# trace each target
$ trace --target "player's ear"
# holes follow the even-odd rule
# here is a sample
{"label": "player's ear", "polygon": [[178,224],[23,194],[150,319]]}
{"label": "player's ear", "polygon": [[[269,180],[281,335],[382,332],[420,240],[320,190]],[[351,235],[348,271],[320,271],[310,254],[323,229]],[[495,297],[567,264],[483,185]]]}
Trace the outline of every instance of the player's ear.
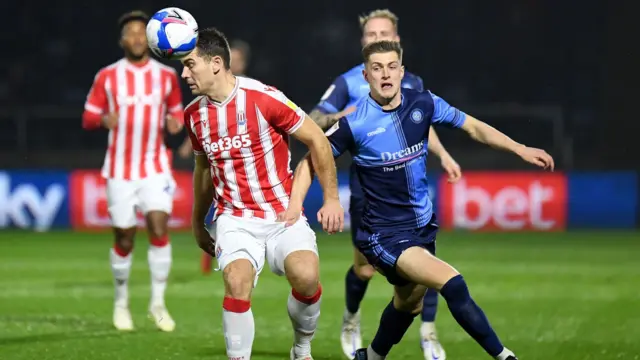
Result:
{"label": "player's ear", "polygon": [[405,73],[405,68],[403,64],[400,69],[401,71],[400,70],[401,76],[401,78],[403,78]]}
{"label": "player's ear", "polygon": [[363,76],[368,83],[369,79],[368,81],[368,75],[366,70],[366,66],[362,71]]}

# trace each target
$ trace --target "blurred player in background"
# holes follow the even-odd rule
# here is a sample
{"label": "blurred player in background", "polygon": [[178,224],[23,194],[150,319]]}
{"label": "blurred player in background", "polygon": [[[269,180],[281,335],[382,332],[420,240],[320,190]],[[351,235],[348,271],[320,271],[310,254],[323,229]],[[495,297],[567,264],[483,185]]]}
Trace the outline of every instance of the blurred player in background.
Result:
{"label": "blurred player in background", "polygon": [[[233,74],[237,76],[245,76],[246,68],[248,67],[251,53],[249,43],[239,39],[235,39],[230,42],[230,50],[231,58],[230,69]],[[204,251],[201,257],[201,269],[204,274],[210,273],[212,269],[212,257]],[[181,149],[182,152],[187,151],[189,156],[191,154],[192,150],[190,141],[187,139],[183,146],[185,150]],[[207,217],[207,224],[209,224],[215,212],[215,204],[213,204]]]}
{"label": "blurred player in background", "polygon": [[[224,280],[223,323],[228,358],[233,360],[250,359],[255,332],[255,326],[251,306],[251,294],[266,261],[273,272],[286,277],[292,288],[288,298],[287,308],[294,330],[294,343],[289,355],[292,360],[311,360],[311,343],[319,316],[322,289],[319,280],[319,264],[315,234],[305,219],[286,224],[278,218],[289,206],[293,175],[289,167],[289,134],[309,146],[324,193],[325,203],[318,216],[326,231],[333,232],[343,229],[344,213],[338,197],[336,170],[330,146],[321,129],[299,108],[280,91],[252,79],[234,76],[230,70],[230,48],[222,32],[209,28],[199,32],[196,50],[181,60],[184,66],[182,76],[194,94],[199,96],[187,106],[184,120],[195,154],[194,185],[193,230],[199,246],[211,256],[216,256]],[[205,226],[205,216],[214,200],[216,205],[216,217],[211,238]],[[302,208],[288,210],[301,214]],[[295,204],[302,201],[291,199]]]}
{"label": "blurred player in background", "polygon": [[[367,259],[394,287],[394,297],[383,312],[377,332],[368,349],[359,349],[354,356],[356,360],[381,360],[386,358],[394,344],[398,344],[422,307],[422,300],[427,288],[437,289],[445,300],[455,320],[491,356],[499,360],[517,360],[513,353],[502,345],[483,312],[471,297],[464,278],[452,266],[433,256],[438,225],[428,193],[425,143],[432,123],[462,129],[473,139],[499,149],[517,154],[525,161],[540,167],[553,169],[553,159],[543,150],[527,147],[514,141],[494,128],[455,108],[428,91],[418,91],[400,88],[404,74],[401,45],[394,41],[381,41],[368,44],[363,50],[365,65],[364,75],[371,88],[370,96],[364,98],[358,102],[354,111],[339,120],[327,133],[335,158],[350,151],[367,201],[356,237],[355,245]],[[312,180],[313,160],[307,156],[296,169],[292,199],[298,199],[306,194]],[[384,128],[371,138],[371,132]],[[289,206],[299,207],[298,202]]]}
{"label": "blurred player in background", "polygon": [[175,324],[165,306],[164,295],[172,261],[171,247],[168,235],[168,222],[172,209],[175,184],[172,174],[168,151],[163,140],[165,126],[171,134],[181,131],[183,114],[182,99],[176,70],[149,58],[146,31],[147,15],[138,10],[122,15],[118,23],[120,30],[120,45],[124,51],[124,58],[100,70],[88,95],[83,116],[83,128],[88,129],[103,127],[109,130],[107,151],[101,175],[107,179],[107,193],[108,209],[115,235],[115,243],[110,252],[110,261],[115,283],[115,302],[113,318],[114,326],[120,330],[132,330],[134,326],[129,309],[128,283],[132,260],[132,253],[137,224],[136,209],[140,210],[145,216],[150,243],[148,251],[148,260],[151,276],[151,297],[149,311],[157,327],[164,331],[174,331]]}
{"label": "blurred player in background", "polygon": [[[369,86],[362,74],[365,64],[360,64],[338,77],[324,94],[320,102],[310,114],[311,118],[322,128],[326,130],[342,116],[351,112],[356,102],[363,97],[368,96]],[[345,281],[346,295],[346,307],[343,317],[341,340],[343,351],[348,358],[352,358],[355,352],[362,344],[360,332],[360,304],[365,294],[369,282],[376,271],[359,251],[354,250],[354,265],[348,269]],[[384,40],[399,41],[398,28],[398,17],[387,9],[372,11],[359,19],[362,32],[361,42],[363,46],[375,41]],[[436,335],[435,322],[438,297],[436,290],[429,289],[425,297],[422,311],[421,342],[425,358],[429,360],[436,359],[445,360],[445,353]],[[350,202],[351,232],[353,241],[360,224],[364,205],[364,196],[353,166],[351,167],[350,182],[351,197]],[[429,133],[428,150],[440,158],[442,166],[448,174],[451,182],[459,180],[461,173],[459,166],[443,147],[433,129]],[[402,87],[423,91],[423,80],[418,76],[407,71],[402,81]]]}

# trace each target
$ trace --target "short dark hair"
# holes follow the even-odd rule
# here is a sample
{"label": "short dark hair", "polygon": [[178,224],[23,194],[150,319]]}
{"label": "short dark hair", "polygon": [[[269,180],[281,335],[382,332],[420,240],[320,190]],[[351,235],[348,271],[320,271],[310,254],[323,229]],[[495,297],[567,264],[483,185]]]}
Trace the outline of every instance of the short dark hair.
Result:
{"label": "short dark hair", "polygon": [[118,28],[121,32],[125,26],[129,23],[133,21],[141,21],[146,24],[149,20],[149,16],[144,12],[140,10],[133,10],[122,15],[118,20]]}
{"label": "short dark hair", "polygon": [[197,43],[198,53],[199,56],[209,60],[213,57],[218,56],[222,58],[224,66],[226,70],[230,70],[230,49],[229,44],[224,34],[216,28],[211,27],[199,31]]}
{"label": "short dark hair", "polygon": [[244,56],[247,63],[250,59],[251,52],[250,45],[245,41],[239,39],[235,39],[231,41],[230,46],[231,49],[236,49],[240,51]]}
{"label": "short dark hair", "polygon": [[365,63],[369,61],[370,56],[373,54],[379,53],[396,52],[401,61],[402,60],[403,50],[399,42],[393,41],[384,40],[371,43],[365,46],[362,50],[362,55]]}

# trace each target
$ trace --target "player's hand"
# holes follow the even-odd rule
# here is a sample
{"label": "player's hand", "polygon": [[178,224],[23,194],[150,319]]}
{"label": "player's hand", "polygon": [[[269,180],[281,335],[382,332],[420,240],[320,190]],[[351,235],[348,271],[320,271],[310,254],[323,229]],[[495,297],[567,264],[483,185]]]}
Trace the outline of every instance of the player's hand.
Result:
{"label": "player's hand", "polygon": [[544,150],[530,147],[524,147],[518,151],[518,155],[525,161],[543,168],[553,171],[555,166],[553,158]]}
{"label": "player's hand", "polygon": [[331,124],[329,125],[333,125],[336,122],[341,118],[355,111],[356,107],[354,106],[352,106],[332,115]]}
{"label": "player's hand", "polygon": [[318,222],[322,224],[323,230],[329,234],[333,234],[337,232],[342,232],[344,228],[344,210],[341,205],[339,199],[330,199],[325,201],[322,208],[318,211],[317,216]]}
{"label": "player's hand", "polygon": [[447,154],[441,158],[441,165],[447,174],[449,183],[455,183],[459,181],[462,175],[461,173],[461,169],[458,163],[448,154]]}
{"label": "player's hand", "polygon": [[215,244],[216,246],[215,240],[203,226],[201,227],[199,226],[194,228],[194,235],[196,239],[198,246],[204,251],[212,257],[216,257],[215,252]]}
{"label": "player's hand", "polygon": [[190,158],[192,154],[192,149],[190,141],[186,141],[184,144],[179,147],[178,152],[179,157],[185,159]]}
{"label": "player's hand", "polygon": [[293,205],[290,203],[287,209],[283,213],[278,214],[277,219],[278,222],[285,222],[285,228],[293,225],[300,219],[302,212],[301,207]]}
{"label": "player's hand", "polygon": [[182,130],[183,124],[180,120],[176,118],[171,115],[167,115],[166,120],[166,125],[167,129],[170,134],[176,134],[180,132]]}
{"label": "player's hand", "polygon": [[111,130],[117,127],[119,116],[117,112],[113,112],[103,116],[102,121],[102,125],[107,129]]}

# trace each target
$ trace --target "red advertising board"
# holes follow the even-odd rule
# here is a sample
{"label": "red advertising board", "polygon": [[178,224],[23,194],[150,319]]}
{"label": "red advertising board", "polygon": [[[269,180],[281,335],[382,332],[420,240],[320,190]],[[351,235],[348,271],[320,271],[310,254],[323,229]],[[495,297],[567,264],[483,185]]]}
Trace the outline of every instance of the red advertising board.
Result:
{"label": "red advertising board", "polygon": [[444,177],[440,180],[438,196],[438,212],[441,226],[448,229],[455,228],[473,230],[502,231],[552,231],[565,229],[567,214],[567,180],[565,175],[556,173],[498,172],[466,172],[461,180],[455,184],[449,184]]}
{"label": "red advertising board", "polygon": [[[106,180],[101,176],[99,171],[73,171],[70,177],[70,211],[71,223],[74,229],[101,229],[110,227],[111,223],[107,209],[106,186]],[[173,172],[177,187],[174,195],[173,212],[169,222],[169,227],[175,229],[189,229],[191,225],[191,214],[193,193],[192,188],[192,174],[188,172]],[[145,222],[142,214],[138,214],[138,226],[143,227]]]}

